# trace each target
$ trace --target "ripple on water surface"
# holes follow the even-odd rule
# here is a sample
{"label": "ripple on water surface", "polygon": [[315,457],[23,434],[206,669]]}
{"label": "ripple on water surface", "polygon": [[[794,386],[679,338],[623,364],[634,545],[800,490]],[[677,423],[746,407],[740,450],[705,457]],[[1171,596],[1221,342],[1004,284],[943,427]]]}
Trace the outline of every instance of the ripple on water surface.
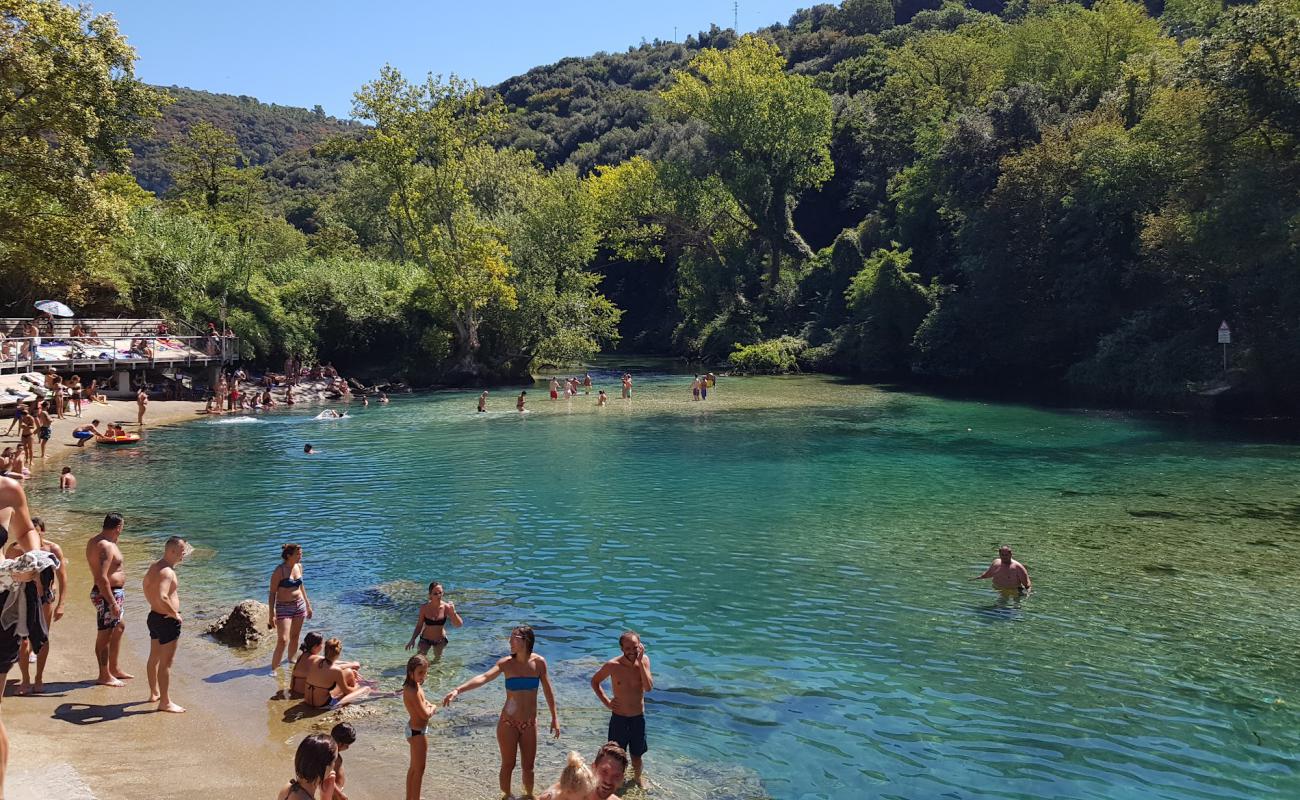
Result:
{"label": "ripple on water surface", "polygon": [[[300,541],[319,618],[367,663],[398,665],[427,580],[440,579],[466,619],[430,680],[430,695],[445,690],[506,651],[505,634],[519,621],[535,624],[569,723],[563,745],[594,752],[605,722],[585,681],[625,627],[642,631],[657,675],[649,700],[652,769],[663,777],[662,797],[891,798],[1249,798],[1297,796],[1299,680],[1291,644],[1298,638],[1296,446],[1185,435],[1167,425],[1125,417],[942,400],[805,377],[723,379],[707,402],[691,403],[682,375],[638,379],[635,399],[598,409],[590,396],[551,402],[538,390],[525,417],[512,412],[513,392],[493,392],[490,414],[474,414],[475,393],[440,393],[351,410],[349,420],[321,424],[311,409],[157,429],[142,448],[87,452],[77,495],[49,500],[92,517],[110,505],[127,511],[129,529],[156,538],[180,531],[214,554],[187,567],[187,584],[222,602],[261,594],[281,541]],[[983,569],[1004,540],[1030,565],[1037,592],[1024,600],[1001,602],[965,579]],[[464,730],[445,747],[493,748],[490,722],[500,695],[488,689],[466,699]],[[598,374],[616,399],[614,373]]]}

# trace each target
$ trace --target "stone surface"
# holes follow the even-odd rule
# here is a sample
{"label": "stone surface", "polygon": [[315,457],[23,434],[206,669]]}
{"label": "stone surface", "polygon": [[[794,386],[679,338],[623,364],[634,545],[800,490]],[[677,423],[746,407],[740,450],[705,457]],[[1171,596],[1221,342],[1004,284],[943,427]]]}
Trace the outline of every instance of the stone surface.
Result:
{"label": "stone surface", "polygon": [[220,642],[229,646],[247,648],[256,646],[269,632],[265,625],[269,615],[268,605],[252,600],[243,600],[228,613],[206,628],[205,632]]}

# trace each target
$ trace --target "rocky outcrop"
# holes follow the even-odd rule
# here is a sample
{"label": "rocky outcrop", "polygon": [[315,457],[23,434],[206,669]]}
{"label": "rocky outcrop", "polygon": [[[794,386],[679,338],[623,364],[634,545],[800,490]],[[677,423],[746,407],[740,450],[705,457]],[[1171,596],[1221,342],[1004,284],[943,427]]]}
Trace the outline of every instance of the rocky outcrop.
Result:
{"label": "rocky outcrop", "polygon": [[234,647],[248,648],[256,646],[267,633],[266,622],[269,616],[268,605],[252,600],[244,600],[235,606],[230,613],[226,614],[208,627],[205,632],[224,644]]}

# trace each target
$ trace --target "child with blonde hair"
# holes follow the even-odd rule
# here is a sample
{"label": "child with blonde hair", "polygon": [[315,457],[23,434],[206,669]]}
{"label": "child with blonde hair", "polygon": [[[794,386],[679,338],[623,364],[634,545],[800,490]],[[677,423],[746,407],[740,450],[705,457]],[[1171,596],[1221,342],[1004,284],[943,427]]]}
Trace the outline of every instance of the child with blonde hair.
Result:
{"label": "child with blonde hair", "polygon": [[596,776],[578,752],[570,751],[566,765],[557,783],[541,795],[540,800],[590,800],[599,785]]}

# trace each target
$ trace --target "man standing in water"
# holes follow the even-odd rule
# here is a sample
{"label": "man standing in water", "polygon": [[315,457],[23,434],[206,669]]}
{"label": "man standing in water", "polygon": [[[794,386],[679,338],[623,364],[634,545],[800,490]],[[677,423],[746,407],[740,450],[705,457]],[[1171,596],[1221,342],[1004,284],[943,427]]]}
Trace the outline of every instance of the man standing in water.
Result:
{"label": "man standing in water", "polygon": [[[605,663],[592,677],[591,685],[598,698],[612,713],[606,738],[630,752],[635,781],[640,787],[642,774],[642,758],[648,749],[645,731],[644,694],[653,688],[650,661],[637,633],[628,630],[618,639],[622,655]],[[610,679],[613,692],[613,698],[606,697],[602,684],[605,679]]]}
{"label": "man standing in water", "polygon": [[96,610],[97,630],[95,653],[99,668],[97,684],[116,687],[123,686],[122,680],[135,677],[119,669],[118,659],[124,628],[123,611],[125,578],[122,553],[117,543],[124,525],[123,517],[117,513],[106,514],[101,533],[92,538],[86,546],[86,557],[94,584],[89,595]]}
{"label": "man standing in water", "polygon": [[1008,546],[1004,545],[999,548],[999,556],[985,572],[971,579],[974,580],[991,578],[994,587],[1001,592],[1007,593],[1026,594],[1032,590],[1032,583],[1024,565],[1012,558],[1012,549]]}
{"label": "man standing in water", "polygon": [[484,390],[479,396],[477,409],[478,413],[486,413],[486,406],[489,394],[487,390]]}
{"label": "man standing in water", "polygon": [[151,609],[146,620],[151,641],[146,671],[150,690],[150,701],[158,702],[158,711],[182,714],[186,709],[170,701],[169,690],[170,672],[182,626],[178,594],[178,579],[175,568],[185,557],[189,548],[185,539],[172,535],[165,544],[163,557],[149,568],[142,582],[143,591]]}

